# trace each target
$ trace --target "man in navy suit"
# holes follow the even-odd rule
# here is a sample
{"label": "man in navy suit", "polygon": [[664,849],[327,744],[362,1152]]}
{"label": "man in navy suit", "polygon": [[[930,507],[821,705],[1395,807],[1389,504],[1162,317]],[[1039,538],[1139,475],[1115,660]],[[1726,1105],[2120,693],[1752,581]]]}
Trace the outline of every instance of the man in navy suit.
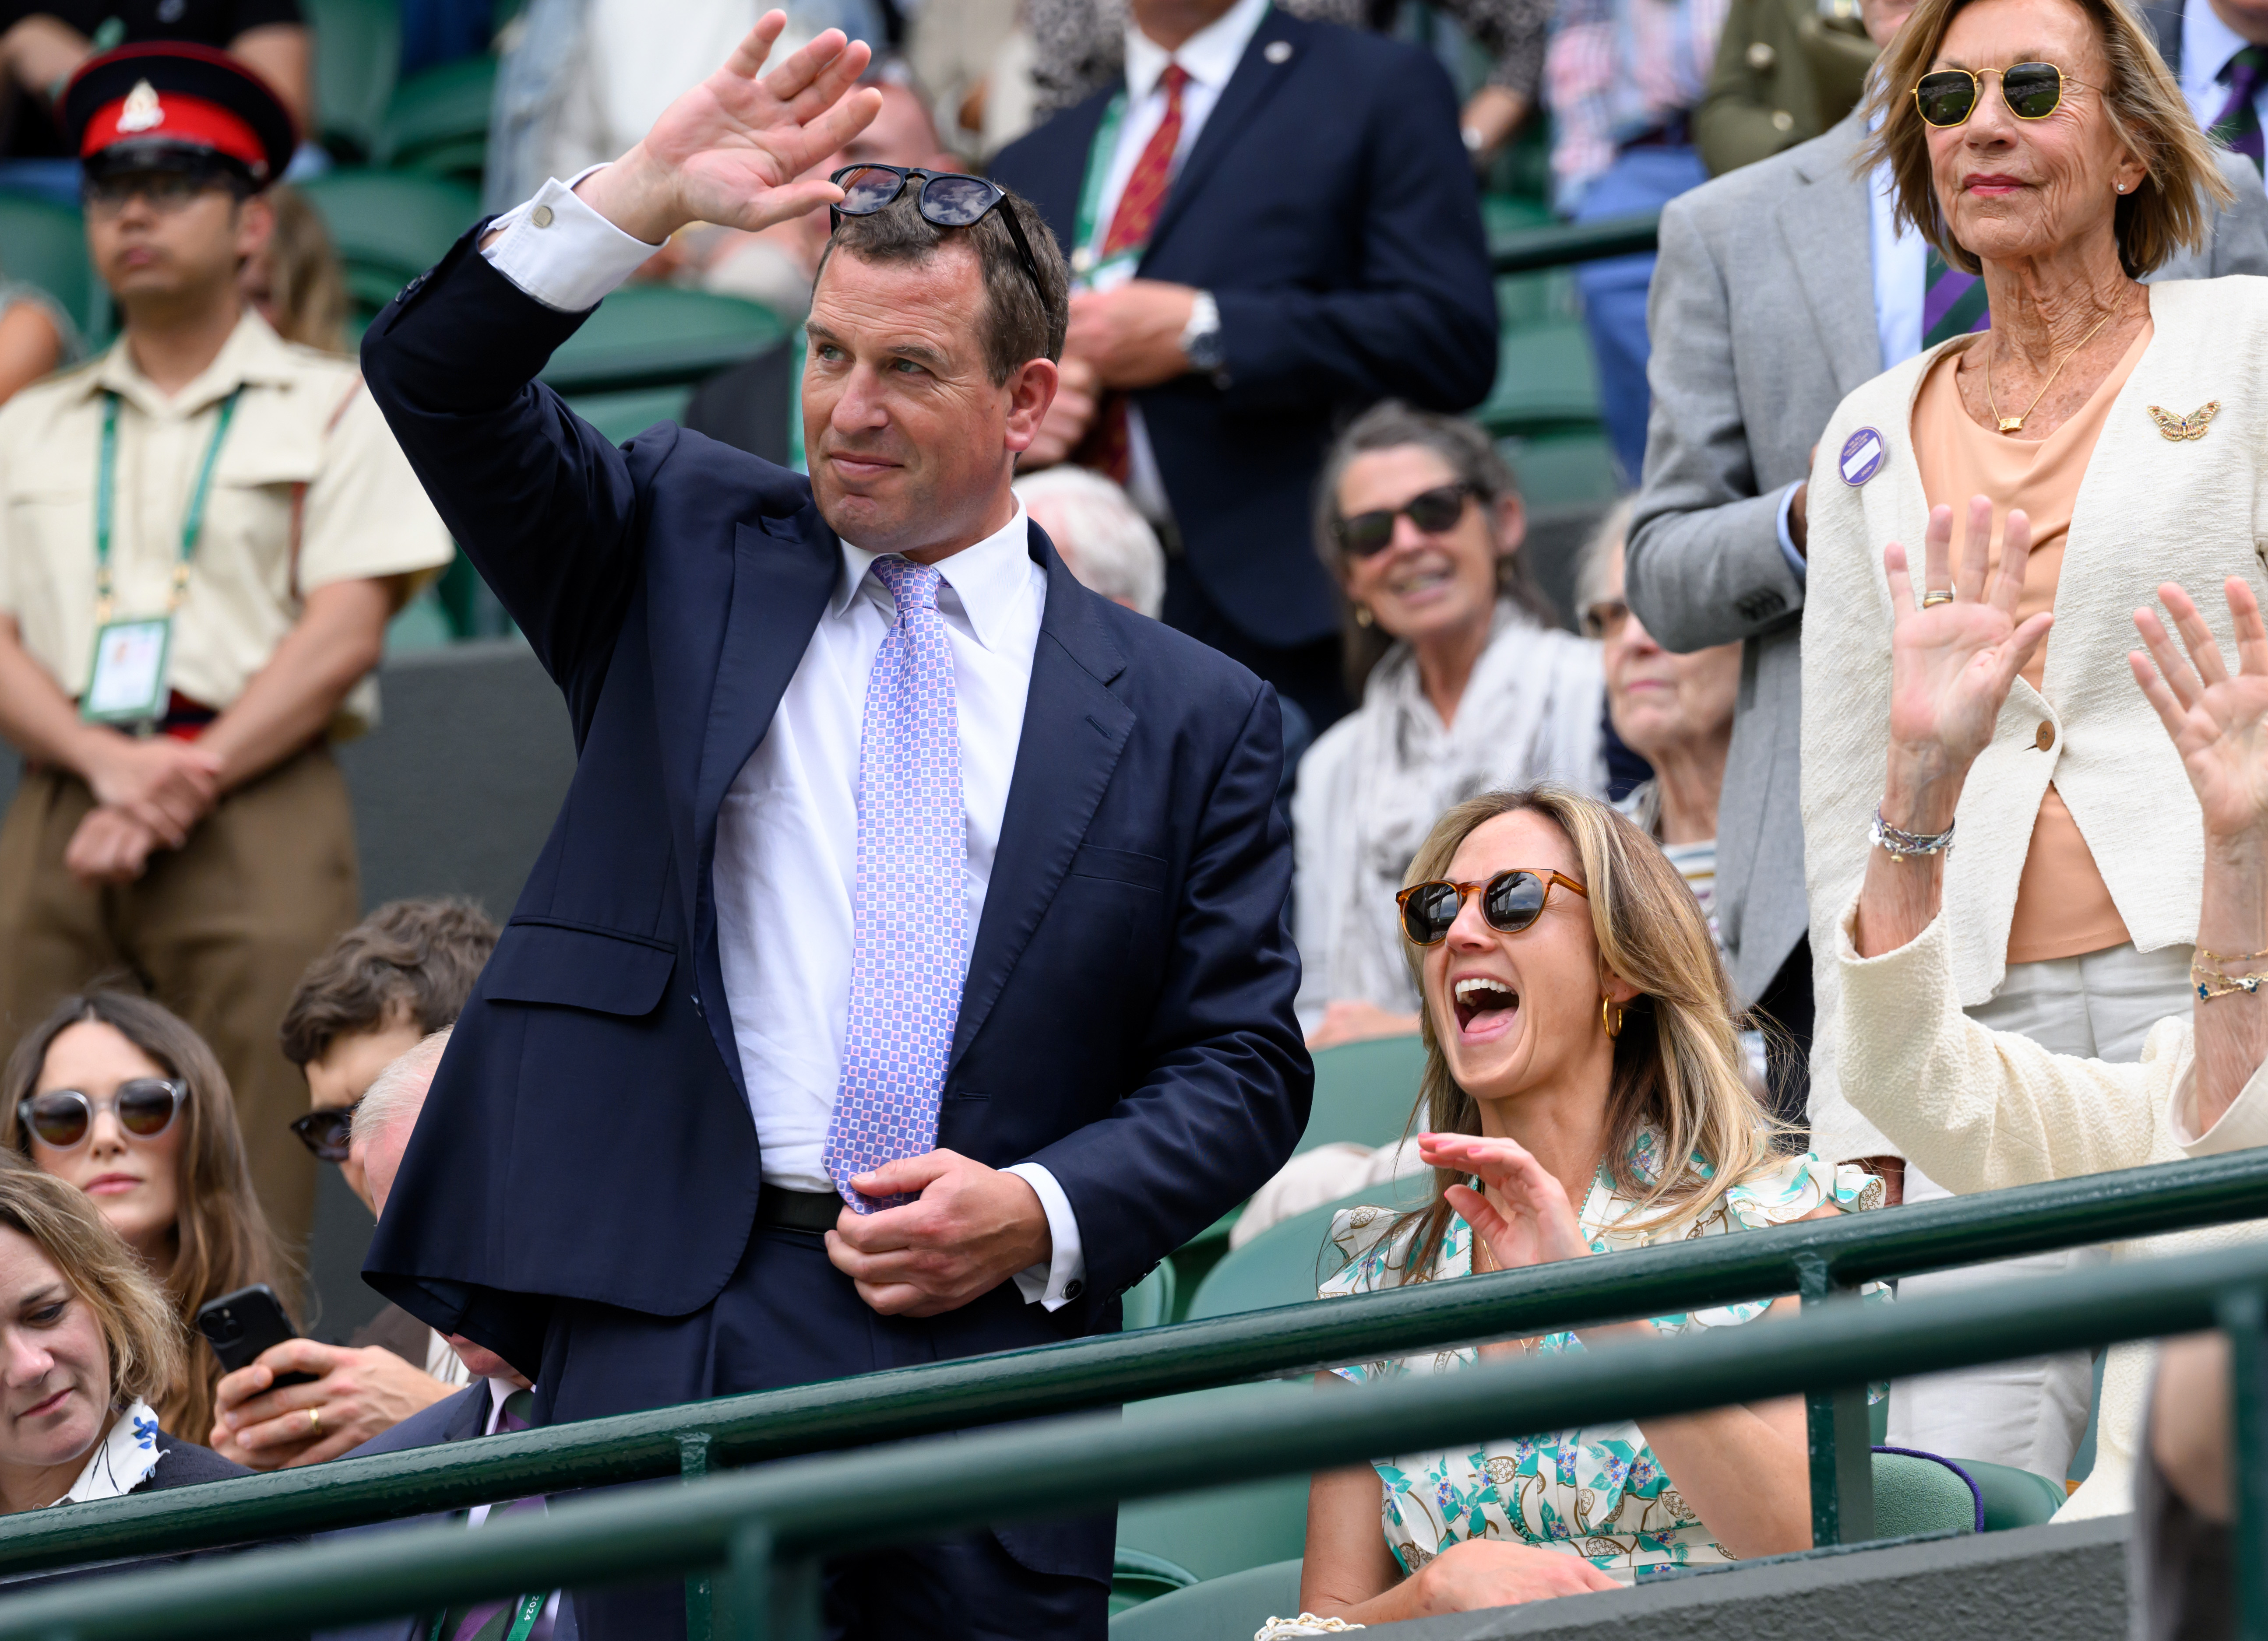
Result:
{"label": "man in navy suit", "polygon": [[1497,313],[1472,170],[1462,146],[1454,89],[1437,61],[1416,47],[1291,16],[1262,0],[1130,0],[1124,82],[1066,110],[996,157],[991,175],[1030,199],[1072,255],[1078,279],[1060,394],[1035,455],[1073,458],[1114,473],[1172,543],[1165,619],[1245,662],[1306,708],[1320,731],[1347,709],[1338,667],[1338,603],[1317,558],[1312,531],[1316,484],[1329,438],[1352,414],[1387,396],[1447,412],[1476,406],[1490,391],[1498,359]]}
{"label": "man in navy suit", "polygon": [[[366,1275],[413,1314],[493,1350],[534,1381],[542,1424],[1071,1337],[1116,1327],[1122,1292],[1276,1170],[1304,1127],[1312,1078],[1296,1023],[1276,695],[1241,666],[1080,588],[1018,505],[1009,482],[1055,392],[1068,274],[1043,225],[982,180],[865,172],[846,200],[831,182],[791,180],[870,117],[873,93],[851,90],[866,53],[830,31],[760,78],[777,11],[628,154],[479,227],[379,317],[364,343],[366,379],[430,494],[566,695],[580,758],[563,812],[450,1045],[372,1247]],[[802,396],[810,480],[665,423],[615,449],[532,379],[600,298],[688,220],[756,229],[839,198],[848,207],[815,287]],[[827,1581],[828,1625],[841,1636],[1102,1637],[1112,1519],[1034,1522],[840,1562]],[[586,1636],[674,1634],[682,1604],[652,1590],[578,1601]]]}

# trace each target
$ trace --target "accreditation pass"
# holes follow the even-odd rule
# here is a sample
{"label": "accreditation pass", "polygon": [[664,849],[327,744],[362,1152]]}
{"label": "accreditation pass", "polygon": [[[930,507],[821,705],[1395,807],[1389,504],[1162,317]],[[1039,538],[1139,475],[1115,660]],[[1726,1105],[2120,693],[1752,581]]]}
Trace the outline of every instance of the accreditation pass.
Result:
{"label": "accreditation pass", "polygon": [[114,724],[152,722],[164,715],[171,618],[160,616],[106,623],[97,631],[90,680],[82,699],[81,715],[89,721]]}

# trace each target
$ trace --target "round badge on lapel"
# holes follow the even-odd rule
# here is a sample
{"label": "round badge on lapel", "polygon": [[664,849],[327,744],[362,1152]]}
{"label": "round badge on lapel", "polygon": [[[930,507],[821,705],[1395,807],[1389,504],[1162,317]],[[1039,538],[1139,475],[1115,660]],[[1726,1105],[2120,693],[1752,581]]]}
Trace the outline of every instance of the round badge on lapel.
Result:
{"label": "round badge on lapel", "polygon": [[1867,482],[1879,472],[1886,458],[1887,447],[1881,434],[1870,426],[1855,431],[1843,445],[1838,460],[1838,471],[1845,483],[1855,488]]}
{"label": "round badge on lapel", "polygon": [[1279,65],[1289,60],[1292,54],[1292,46],[1287,41],[1278,40],[1270,43],[1263,50],[1263,56],[1270,63]]}

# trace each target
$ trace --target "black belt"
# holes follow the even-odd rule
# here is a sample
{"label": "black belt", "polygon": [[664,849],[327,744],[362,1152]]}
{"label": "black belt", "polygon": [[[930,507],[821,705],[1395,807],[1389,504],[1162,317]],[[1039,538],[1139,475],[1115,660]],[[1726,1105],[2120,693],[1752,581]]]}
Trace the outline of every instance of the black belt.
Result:
{"label": "black belt", "polygon": [[765,1184],[761,1187],[756,1218],[761,1225],[820,1233],[834,1229],[845,1203],[836,1193],[797,1190]]}

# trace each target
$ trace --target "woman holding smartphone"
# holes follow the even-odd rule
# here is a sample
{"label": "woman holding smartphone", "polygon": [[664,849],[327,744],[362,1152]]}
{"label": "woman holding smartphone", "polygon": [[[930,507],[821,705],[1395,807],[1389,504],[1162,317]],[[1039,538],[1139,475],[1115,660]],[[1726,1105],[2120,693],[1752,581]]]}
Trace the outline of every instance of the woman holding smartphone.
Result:
{"label": "woman holding smartphone", "polygon": [[17,1046],[0,1078],[0,1143],[44,1172],[80,1188],[159,1283],[176,1315],[187,1349],[174,1352],[171,1377],[152,1401],[162,1428],[194,1443],[210,1440],[220,1364],[193,1331],[196,1312],[210,1299],[255,1283],[276,1284],[284,1264],[254,1192],[228,1084],[211,1050],[187,1024],[155,1002],[123,992],[99,990],[67,997]]}

